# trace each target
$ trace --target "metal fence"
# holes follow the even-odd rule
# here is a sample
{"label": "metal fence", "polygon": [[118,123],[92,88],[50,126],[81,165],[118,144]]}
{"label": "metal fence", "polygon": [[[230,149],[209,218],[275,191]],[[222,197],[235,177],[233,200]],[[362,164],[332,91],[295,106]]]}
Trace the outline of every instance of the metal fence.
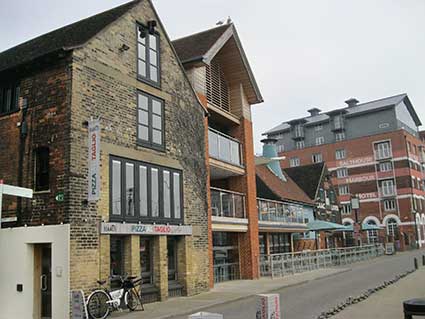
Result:
{"label": "metal fence", "polygon": [[227,281],[240,279],[239,264],[237,263],[225,263],[227,264],[222,264],[214,265],[214,281],[215,283]]}
{"label": "metal fence", "polygon": [[270,276],[272,277],[304,272],[313,270],[326,268],[335,266],[344,265],[366,260],[380,256],[384,254],[384,248],[382,244],[374,244],[354,247],[328,249],[324,250],[308,251],[289,253],[265,255],[260,255],[260,276]]}

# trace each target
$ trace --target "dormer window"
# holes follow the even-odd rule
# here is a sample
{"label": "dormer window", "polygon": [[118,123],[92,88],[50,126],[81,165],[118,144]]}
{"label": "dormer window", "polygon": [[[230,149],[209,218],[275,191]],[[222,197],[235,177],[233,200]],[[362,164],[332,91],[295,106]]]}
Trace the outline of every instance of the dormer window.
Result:
{"label": "dormer window", "polygon": [[137,29],[137,54],[138,52],[137,66],[138,78],[143,81],[145,81],[156,86],[160,86],[160,43],[159,34],[156,32],[150,33],[147,27],[139,25]]}

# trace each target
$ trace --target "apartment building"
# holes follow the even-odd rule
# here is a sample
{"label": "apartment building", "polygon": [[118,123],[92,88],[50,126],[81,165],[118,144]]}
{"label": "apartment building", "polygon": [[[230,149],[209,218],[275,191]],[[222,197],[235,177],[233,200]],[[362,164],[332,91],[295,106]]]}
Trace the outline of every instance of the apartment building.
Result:
{"label": "apartment building", "polygon": [[[286,156],[286,160],[281,161],[282,167],[287,168],[316,163],[325,162],[332,176],[332,183],[338,187],[338,199],[342,207],[342,222],[347,225],[356,222],[383,227],[381,231],[372,230],[361,232],[362,242],[394,241],[399,249],[424,245],[425,208],[424,175],[424,153],[423,142],[419,137],[418,128],[421,122],[407,94],[398,95],[360,104],[355,98],[346,101],[347,106],[324,112],[317,108],[309,109],[309,116],[284,122],[264,133],[267,137],[277,139],[277,147],[280,155]],[[357,195],[360,200],[360,207],[357,217],[351,206],[350,198]]]}
{"label": "apartment building", "polygon": [[234,25],[230,23],[173,41],[174,46],[197,94],[209,113],[205,123],[207,148],[206,153],[209,178],[208,182],[209,196],[209,221],[208,219],[210,251],[211,286],[216,282],[237,279],[258,279],[258,261],[259,255],[258,232],[258,219],[256,195],[255,170],[251,110],[251,105],[260,104],[263,100]]}
{"label": "apartment building", "polygon": [[[209,252],[208,182],[210,173],[207,169],[204,122],[207,111],[196,94],[157,14],[149,0],[136,0],[51,32],[0,53],[0,129],[2,136],[0,143],[0,178],[5,183],[34,189],[34,199],[4,198],[0,235],[0,259],[4,261],[0,270],[0,318],[69,318],[69,291],[82,289],[87,293],[98,285],[97,280],[107,280],[109,275],[126,273],[143,278],[142,292],[146,301],[164,300],[171,296],[192,295],[208,290],[210,285]],[[233,134],[246,145],[252,145],[250,122],[238,118]],[[253,165],[248,154],[253,152],[249,147],[240,154],[244,165],[234,165],[233,174],[240,174]],[[260,101],[247,89],[250,102]],[[236,208],[249,215],[252,203],[248,201],[247,210]],[[248,243],[243,250],[253,254]],[[230,170],[219,169],[213,176]],[[242,176],[235,184],[246,182]],[[242,85],[237,88],[242,99]],[[245,271],[246,276],[255,274]]]}

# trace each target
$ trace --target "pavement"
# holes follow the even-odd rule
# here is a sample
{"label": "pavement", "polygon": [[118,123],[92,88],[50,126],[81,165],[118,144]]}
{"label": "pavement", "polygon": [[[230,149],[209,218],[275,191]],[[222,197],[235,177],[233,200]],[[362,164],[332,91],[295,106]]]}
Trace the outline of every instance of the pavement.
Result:
{"label": "pavement", "polygon": [[144,311],[113,313],[112,317],[127,319],[134,319],[138,318],[149,319],[158,319],[173,318],[177,316],[186,316],[214,306],[228,304],[251,297],[255,295],[304,284],[312,281],[329,277],[349,271],[349,268],[328,268],[283,277],[273,278],[262,278],[258,280],[245,280],[231,281],[218,284],[208,292],[190,297],[183,297],[173,298],[166,301],[147,304]]}
{"label": "pavement", "polygon": [[338,314],[332,317],[334,319],[362,319],[366,318],[381,319],[397,319],[404,318],[402,302],[409,299],[418,298],[425,298],[425,268],[421,267],[419,270],[398,281],[398,282],[372,295],[367,299],[357,304],[348,307]]}

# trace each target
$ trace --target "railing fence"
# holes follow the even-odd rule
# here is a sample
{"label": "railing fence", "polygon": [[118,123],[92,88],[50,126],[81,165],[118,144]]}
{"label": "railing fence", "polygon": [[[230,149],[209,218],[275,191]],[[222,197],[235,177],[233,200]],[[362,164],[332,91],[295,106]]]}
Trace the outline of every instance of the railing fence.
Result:
{"label": "railing fence", "polygon": [[261,276],[269,276],[273,277],[278,276],[282,276],[314,270],[349,264],[374,258],[384,254],[384,248],[382,244],[374,244],[372,245],[368,245],[353,247],[328,249],[324,250],[308,251],[289,253],[265,255],[261,255],[259,264]]}

